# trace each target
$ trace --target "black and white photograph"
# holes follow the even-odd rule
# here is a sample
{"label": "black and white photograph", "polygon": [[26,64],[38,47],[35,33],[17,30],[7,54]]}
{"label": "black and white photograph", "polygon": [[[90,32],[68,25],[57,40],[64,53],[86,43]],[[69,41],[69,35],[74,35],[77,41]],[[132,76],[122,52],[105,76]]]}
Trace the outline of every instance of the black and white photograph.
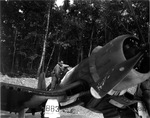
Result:
{"label": "black and white photograph", "polygon": [[150,0],[0,0],[0,75],[0,118],[150,118],[150,18],[150,7]]}

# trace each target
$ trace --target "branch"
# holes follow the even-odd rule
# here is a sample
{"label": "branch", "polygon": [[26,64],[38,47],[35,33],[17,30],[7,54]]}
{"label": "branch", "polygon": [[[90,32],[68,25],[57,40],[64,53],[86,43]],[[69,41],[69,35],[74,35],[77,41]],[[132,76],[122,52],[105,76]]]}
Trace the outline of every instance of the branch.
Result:
{"label": "branch", "polygon": [[140,35],[140,39],[141,38],[143,43],[145,43],[145,41],[140,28],[139,24],[134,11],[132,5],[132,4],[130,0],[124,0],[127,4],[129,8],[129,10],[130,10],[133,17],[136,23],[139,35]]}

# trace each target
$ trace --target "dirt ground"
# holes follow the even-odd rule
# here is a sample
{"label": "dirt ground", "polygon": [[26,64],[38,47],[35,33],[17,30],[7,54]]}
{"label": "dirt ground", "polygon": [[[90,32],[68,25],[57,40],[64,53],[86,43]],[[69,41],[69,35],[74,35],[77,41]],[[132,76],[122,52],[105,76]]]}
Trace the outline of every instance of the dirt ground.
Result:
{"label": "dirt ground", "polygon": [[[93,112],[80,106],[74,106],[76,107],[69,108],[62,111],[60,111],[60,115],[61,117],[59,118],[103,118],[103,115],[102,114]],[[18,78],[13,78],[6,76],[8,75],[2,75],[0,72],[0,82],[2,82],[18,85],[34,88],[37,88],[37,80],[34,78],[24,78],[26,77]],[[15,113],[11,113],[10,115],[10,113],[5,111],[1,111],[1,113],[0,117],[3,118],[17,118],[17,115]],[[32,114],[26,114],[26,117],[24,118],[40,118],[40,113],[36,113],[35,116],[32,116]],[[51,77],[47,78],[46,79],[46,86],[47,84],[48,86],[51,81]],[[2,98],[2,95],[1,96]]]}
{"label": "dirt ground", "polygon": [[[94,114],[92,113],[78,114],[69,113],[61,112],[60,113],[60,117],[58,118],[103,118],[103,116],[99,114],[92,115]],[[3,118],[17,118],[17,114],[13,113],[9,114],[11,113],[5,111],[1,111],[1,113],[0,117]],[[37,114],[36,112],[34,116],[30,113],[26,114],[25,118],[41,118],[40,115],[39,111]]]}

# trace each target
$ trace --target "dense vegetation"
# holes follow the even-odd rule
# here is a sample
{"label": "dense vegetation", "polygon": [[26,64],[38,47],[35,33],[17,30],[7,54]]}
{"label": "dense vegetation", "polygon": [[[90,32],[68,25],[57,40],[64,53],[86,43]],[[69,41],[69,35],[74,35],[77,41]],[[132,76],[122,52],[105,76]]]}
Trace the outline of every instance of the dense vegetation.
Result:
{"label": "dense vegetation", "polygon": [[35,76],[39,67],[43,50],[44,40],[45,42],[45,57],[42,62],[43,66],[43,70],[47,72],[47,77],[54,66],[58,61],[62,60],[71,66],[74,66],[90,55],[92,49],[98,45],[104,45],[111,40],[116,37],[122,34],[132,34],[138,36],[141,41],[149,42],[148,41],[149,11],[149,0],[137,0],[130,2],[127,0],[74,0],[74,4],[70,4],[70,0],[65,0],[63,6],[57,6],[54,0],[44,0],[38,1],[34,0],[30,1],[18,0],[16,1],[6,0],[1,2],[1,57],[1,71],[3,74],[14,75],[21,75],[26,74]]}

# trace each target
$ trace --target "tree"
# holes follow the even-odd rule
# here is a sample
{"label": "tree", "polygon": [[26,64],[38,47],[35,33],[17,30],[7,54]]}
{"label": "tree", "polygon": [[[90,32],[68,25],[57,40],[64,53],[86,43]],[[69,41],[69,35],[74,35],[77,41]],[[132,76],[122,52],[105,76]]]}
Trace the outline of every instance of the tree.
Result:
{"label": "tree", "polygon": [[[46,7],[48,2],[47,0],[39,1],[12,1],[6,0],[8,1],[0,1],[2,8],[1,12],[2,20],[1,35],[2,33],[1,46],[1,66],[3,73],[11,73],[11,67],[15,74],[20,71],[21,74],[26,73],[30,75],[34,75],[35,78],[37,74],[37,69],[42,67],[46,68],[47,72],[49,73],[58,61],[62,60],[72,66],[74,66],[84,59],[90,56],[92,49],[98,45],[102,46],[114,38],[119,35],[126,34],[132,34],[140,37],[136,21],[134,17],[138,18],[138,23],[142,34],[146,42],[148,42],[148,34],[147,36],[149,21],[149,11],[148,0],[144,1],[136,0],[138,1],[131,1],[132,7],[134,11],[134,16],[131,12],[131,10],[125,0],[76,0],[71,5],[69,0],[64,0],[64,6],[58,6],[54,3],[51,9],[50,19],[49,21],[48,32],[45,31],[48,22],[47,21],[48,7]],[[16,39],[15,37],[15,33],[17,30]],[[42,47],[44,42],[45,47],[45,48]],[[45,42],[42,40],[47,39]],[[43,62],[45,63],[43,67]]]}

